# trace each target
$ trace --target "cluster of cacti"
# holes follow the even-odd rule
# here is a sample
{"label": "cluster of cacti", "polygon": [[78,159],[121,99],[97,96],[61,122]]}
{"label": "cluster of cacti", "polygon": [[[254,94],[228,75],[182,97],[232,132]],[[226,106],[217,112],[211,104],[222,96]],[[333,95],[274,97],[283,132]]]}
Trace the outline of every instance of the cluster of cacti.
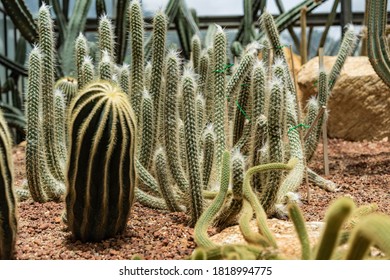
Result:
{"label": "cluster of cacti", "polygon": [[[293,223],[297,235],[301,245],[301,260],[324,260],[337,259],[356,260],[378,258],[390,258],[390,239],[388,233],[390,229],[390,218],[382,214],[375,213],[376,210],[375,205],[366,205],[356,208],[354,203],[350,198],[342,197],[335,201],[327,210],[321,236],[314,246],[310,242],[304,217],[298,205],[294,202],[288,204],[288,208],[289,216]],[[202,239],[195,239],[198,245],[192,254],[190,258],[199,260],[220,259],[239,259],[244,260],[275,259],[284,259],[286,258],[278,249],[277,243],[272,243],[265,233],[269,234],[274,242],[274,238],[266,223],[258,223],[258,231],[255,231],[249,227],[249,223],[245,219],[250,220],[253,214],[252,208],[248,207],[248,213],[245,211],[242,216],[240,223],[241,232],[244,237],[247,244],[239,244],[219,245],[212,242],[203,236]],[[374,246],[382,252],[385,256],[373,257],[371,254],[371,250]],[[245,176],[248,183],[249,183],[250,170]],[[253,200],[257,200],[256,196],[250,195]],[[256,218],[262,215],[260,210],[260,214],[256,213]],[[205,231],[201,234],[205,235]]]}
{"label": "cluster of cacti", "polygon": [[[220,229],[238,221],[240,211],[251,209],[257,213],[260,205],[265,208],[261,218],[277,213],[301,184],[305,167],[304,156],[311,158],[317,144],[323,117],[306,142],[302,144],[299,136],[298,107],[295,88],[273,18],[267,11],[262,15],[261,26],[268,34],[270,47],[265,47],[255,43],[247,45],[236,65],[227,63],[227,38],[222,28],[217,27],[211,35],[210,46],[205,50],[198,36],[192,37],[192,57],[184,68],[178,53],[166,48],[167,17],[161,11],[156,14],[153,23],[151,62],[145,60],[143,16],[140,1],[134,0],[128,6],[131,52],[131,65],[117,65],[116,60],[117,53],[114,42],[115,31],[111,21],[103,15],[99,22],[98,62],[90,58],[89,43],[81,33],[74,42],[75,72],[77,79],[69,77],[54,83],[55,63],[53,29],[47,5],[41,6],[38,23],[40,43],[30,54],[29,79],[27,97],[27,172],[29,188],[33,199],[40,202],[63,198],[67,184],[66,203],[68,224],[74,236],[82,240],[99,240],[122,231],[134,196],[141,203],[150,207],[186,212],[190,216],[189,224],[194,226],[204,213],[211,197],[221,197],[221,189],[229,187],[230,178],[227,174],[232,174],[232,195],[226,200],[218,200],[219,208],[223,207],[215,221]],[[254,176],[251,180],[254,188],[249,191],[258,198],[246,200],[244,174],[248,168],[275,162],[285,162],[294,157],[298,161],[288,174],[273,170]],[[328,81],[324,73],[320,75],[319,106],[324,106],[350,47],[347,40]],[[233,165],[227,164],[223,154],[226,149],[233,151]],[[312,179],[327,185],[332,184],[312,172]],[[318,112],[314,111],[308,115],[307,124]],[[271,235],[266,233],[267,239],[273,243]],[[258,59],[261,50],[264,62]],[[102,176],[90,176],[94,171]],[[139,180],[136,185],[135,169]]]}
{"label": "cluster of cacti", "polygon": [[[62,200],[66,192],[66,212],[64,218],[75,237],[84,241],[91,240],[96,241],[116,235],[124,230],[134,198],[134,189],[136,185],[136,173],[135,163],[137,130],[135,117],[129,101],[129,72],[126,65],[120,67],[115,64],[114,34],[111,22],[105,15],[101,18],[99,32],[99,54],[100,60],[95,66],[89,55],[88,43],[81,33],[75,42],[75,51],[77,80],[71,77],[62,78],[54,84],[55,62],[53,26],[48,6],[44,5],[39,10],[38,24],[39,28],[39,44],[30,53],[26,114],[27,118],[27,129],[26,164],[28,185],[31,196],[35,201]],[[25,190],[19,190],[18,195],[24,195]],[[103,175],[97,178],[97,174]]]}
{"label": "cluster of cacti", "polygon": [[0,260],[5,259],[14,259],[14,250],[17,232],[16,200],[13,188],[13,164],[11,151],[12,145],[11,137],[6,123],[3,116],[2,111],[0,111]]}

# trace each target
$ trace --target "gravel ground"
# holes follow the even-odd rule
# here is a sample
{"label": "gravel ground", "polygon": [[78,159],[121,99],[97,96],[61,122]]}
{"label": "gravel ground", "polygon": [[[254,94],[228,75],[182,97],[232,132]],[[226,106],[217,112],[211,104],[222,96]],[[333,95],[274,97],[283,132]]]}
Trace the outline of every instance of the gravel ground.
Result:
{"label": "gravel ground", "polygon": [[[169,213],[165,211],[152,210],[135,203],[125,233],[121,236],[96,243],[83,243],[72,240],[71,235],[61,220],[61,214],[64,207],[62,203],[51,203],[40,204],[29,200],[19,203],[19,222],[18,239],[16,245],[16,259],[130,259],[136,254],[141,256],[145,259],[158,259],[163,260],[187,258],[195,247],[193,236],[193,229],[186,226],[186,216],[182,213]],[[390,214],[390,143],[386,139],[379,142],[349,142],[338,140],[329,140],[330,178],[342,188],[336,193],[330,193],[316,187],[311,187],[311,199],[309,204],[306,200],[306,186],[301,186],[300,193],[302,200],[302,207],[305,217],[309,221],[321,221],[330,202],[338,197],[347,195],[353,198],[358,205],[369,203],[378,203],[379,211]],[[24,153],[24,145],[14,147],[15,177],[15,187],[21,186],[25,180]],[[322,147],[320,144],[317,154],[310,166],[317,172],[323,175],[322,154]],[[216,233],[212,228],[210,234]]]}

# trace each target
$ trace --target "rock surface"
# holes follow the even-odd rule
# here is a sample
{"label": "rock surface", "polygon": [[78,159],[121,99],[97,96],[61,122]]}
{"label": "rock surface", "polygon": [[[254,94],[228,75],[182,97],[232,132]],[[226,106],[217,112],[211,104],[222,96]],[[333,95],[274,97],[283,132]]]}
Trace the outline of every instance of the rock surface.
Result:
{"label": "rock surface", "polygon": [[[275,219],[268,219],[267,223],[271,231],[274,235],[277,241],[279,248],[280,252],[285,258],[290,259],[301,259],[301,246],[293,225],[292,222]],[[244,239],[238,226],[232,226],[211,237],[211,240],[221,245],[228,244],[244,244],[246,243]],[[320,235],[323,222],[306,222],[307,229],[310,241],[312,245],[316,243]],[[256,231],[258,230],[257,225],[255,220],[251,220],[251,228]]]}
{"label": "rock surface", "polygon": [[[340,76],[335,85],[331,94],[328,105],[329,114],[328,125],[328,133],[329,137],[338,138],[354,141],[371,140],[380,140],[390,136],[390,90],[377,75],[373,69],[367,57],[349,57],[346,62]],[[316,82],[318,75],[318,58],[313,58],[300,69],[298,76],[298,83],[302,93],[301,97],[304,103],[309,97],[317,93]],[[324,64],[325,68],[329,73],[337,57],[324,57]]]}

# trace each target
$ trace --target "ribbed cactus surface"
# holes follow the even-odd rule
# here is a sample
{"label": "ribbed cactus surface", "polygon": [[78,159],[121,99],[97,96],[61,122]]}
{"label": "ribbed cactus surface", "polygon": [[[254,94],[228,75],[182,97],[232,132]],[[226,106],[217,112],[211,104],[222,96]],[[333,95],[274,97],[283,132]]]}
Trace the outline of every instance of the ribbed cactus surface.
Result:
{"label": "ribbed cactus surface", "polygon": [[11,138],[5,121],[0,110],[0,259],[13,259],[14,255],[14,250],[16,239],[17,229],[16,206],[16,199],[13,190],[13,165],[11,149],[12,147]]}
{"label": "ribbed cactus surface", "polygon": [[70,108],[69,127],[70,144],[69,149],[69,157],[66,170],[66,183],[67,187],[66,206],[68,225],[74,237],[83,241],[97,241],[114,236],[124,230],[133,203],[136,181],[135,162],[136,132],[135,117],[129,104],[127,96],[115,86],[108,82],[101,81],[88,85],[85,89],[76,99]]}

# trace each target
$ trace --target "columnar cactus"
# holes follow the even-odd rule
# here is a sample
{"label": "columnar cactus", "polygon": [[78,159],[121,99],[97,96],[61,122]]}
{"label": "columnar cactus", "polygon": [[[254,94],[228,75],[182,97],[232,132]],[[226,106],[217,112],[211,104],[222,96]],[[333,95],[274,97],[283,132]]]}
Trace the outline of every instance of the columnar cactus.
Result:
{"label": "columnar cactus", "polygon": [[[282,109],[281,107],[283,96],[283,85],[279,81],[275,81],[272,85],[269,104],[268,115],[268,139],[269,143],[268,145],[269,151],[268,155],[269,157],[268,162],[283,162],[283,156],[282,137],[281,133],[282,129],[281,127],[282,125],[280,122]],[[261,202],[266,212],[270,215],[273,205],[275,204],[277,192],[281,182],[281,176],[280,172],[275,171],[271,171],[269,175],[269,179],[261,194]]]}
{"label": "columnar cactus", "polygon": [[200,69],[199,68],[200,59],[201,49],[201,42],[199,37],[196,33],[192,38],[191,42],[191,46],[192,58],[191,56],[192,61],[192,65],[196,74],[199,74]]}
{"label": "columnar cactus", "polygon": [[114,37],[114,30],[111,20],[105,15],[104,15],[100,18],[99,23],[98,31],[99,37],[99,45],[100,55],[101,59],[104,55],[104,52],[107,52],[110,61],[114,61],[115,59]]}
{"label": "columnar cactus", "polygon": [[13,165],[11,149],[12,148],[11,137],[1,111],[0,112],[0,259],[14,259],[14,250],[17,232],[17,221],[16,198],[13,189]]}
{"label": "columnar cactus", "polygon": [[225,148],[226,141],[225,132],[225,114],[226,99],[225,95],[226,79],[225,67],[226,61],[226,54],[227,42],[226,35],[219,25],[214,37],[214,48],[213,52],[214,56],[213,63],[214,89],[214,107],[215,105],[214,114],[214,122],[216,137],[216,164],[217,170],[219,170],[222,158],[222,154]]}
{"label": "columnar cactus", "polygon": [[43,103],[42,112],[43,117],[42,120],[42,128],[45,136],[42,140],[44,141],[45,147],[44,151],[46,155],[46,160],[50,171],[57,180],[64,181],[63,167],[60,162],[58,151],[58,144],[55,140],[55,129],[51,122],[54,118],[54,76],[55,72],[54,39],[54,33],[53,22],[50,16],[49,6],[43,5],[39,10],[38,22],[39,34],[39,44],[42,54],[42,75],[41,79],[42,85],[42,105]]}
{"label": "columnar cactus", "polygon": [[179,82],[179,70],[180,64],[178,54],[171,50],[166,57],[165,70],[166,84],[165,89],[166,91],[164,104],[164,123],[163,121],[164,140],[168,161],[169,168],[175,181],[183,192],[187,192],[188,185],[183,168],[180,162],[184,163],[182,159],[181,161],[179,155],[185,156],[185,152],[181,152],[180,149],[186,147],[180,141],[179,123],[178,120],[178,96],[179,90],[178,86]]}
{"label": "columnar cactus", "polygon": [[77,74],[78,88],[81,89],[84,87],[83,81],[84,82],[83,74],[82,65],[84,61],[84,57],[88,56],[89,54],[89,49],[86,38],[85,37],[82,33],[80,33],[76,40],[75,45],[76,66]]}
{"label": "columnar cactus", "polygon": [[154,120],[153,118],[154,125],[153,130],[154,128],[153,136],[151,144],[153,151],[156,145],[157,139],[157,135],[159,135],[159,127],[160,129],[159,119],[160,103],[162,87],[162,78],[164,70],[164,61],[166,50],[165,48],[168,24],[168,20],[163,12],[159,11],[154,17],[153,22],[153,32],[152,59],[152,65],[151,72],[150,87],[149,91],[152,97],[153,102],[154,106]]}
{"label": "columnar cactus", "polygon": [[74,237],[82,241],[97,241],[114,236],[124,231],[134,199],[134,189],[136,185],[135,157],[136,137],[136,130],[135,117],[129,104],[127,96],[115,86],[108,82],[103,81],[89,84],[85,89],[75,100],[70,108],[69,127],[70,138],[69,155],[66,170],[66,183],[67,187],[66,206],[68,225]]}
{"label": "columnar cactus", "polygon": [[192,72],[190,70],[186,69],[182,79],[182,91],[184,104],[185,108],[184,113],[185,114],[184,125],[186,144],[186,153],[188,165],[189,186],[189,190],[191,201],[190,209],[191,215],[190,225],[195,225],[203,211],[203,199],[202,194],[203,184],[200,172],[200,165],[198,151],[198,137],[196,129],[195,97],[195,83]]}
{"label": "columnar cactus", "polygon": [[43,130],[40,125],[41,121],[40,112],[42,112],[42,106],[43,98],[41,95],[43,91],[41,82],[42,78],[42,54],[39,48],[35,47],[30,54],[29,63],[29,74],[27,93],[27,102],[26,111],[27,127],[26,138],[27,142],[26,149],[26,170],[28,185],[33,200],[40,202],[44,202],[48,200],[59,200],[65,191],[64,183],[55,179],[48,166],[45,155],[41,150],[45,149],[43,136],[42,135]]}
{"label": "columnar cactus", "polygon": [[130,3],[129,10],[130,36],[131,48],[131,96],[130,98],[132,107],[138,120],[140,117],[140,107],[142,96],[144,89],[144,31],[143,16],[141,6],[138,0],[134,0]]}

